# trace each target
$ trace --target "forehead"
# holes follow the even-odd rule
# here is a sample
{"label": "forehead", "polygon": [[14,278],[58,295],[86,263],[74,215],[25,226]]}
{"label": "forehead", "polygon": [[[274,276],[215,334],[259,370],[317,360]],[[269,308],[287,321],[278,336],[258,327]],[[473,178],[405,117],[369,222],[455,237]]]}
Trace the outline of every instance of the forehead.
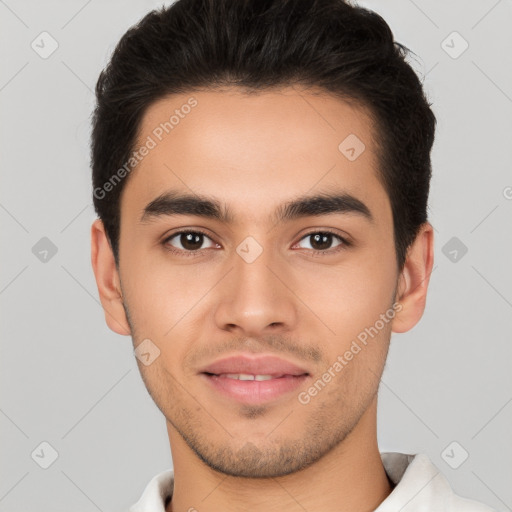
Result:
{"label": "forehead", "polygon": [[[378,177],[374,138],[374,127],[370,116],[364,108],[349,104],[331,95],[291,88],[248,94],[236,88],[221,90],[208,90],[172,95],[153,103],[144,114],[134,149],[145,154],[132,171],[122,196],[122,210],[133,216],[138,215],[147,203],[167,190],[209,195],[230,206],[232,211],[248,218],[264,214],[266,209],[277,207],[290,197],[328,190],[341,190],[373,205],[372,209],[388,208],[387,197]],[[143,145],[150,149],[141,152]]]}

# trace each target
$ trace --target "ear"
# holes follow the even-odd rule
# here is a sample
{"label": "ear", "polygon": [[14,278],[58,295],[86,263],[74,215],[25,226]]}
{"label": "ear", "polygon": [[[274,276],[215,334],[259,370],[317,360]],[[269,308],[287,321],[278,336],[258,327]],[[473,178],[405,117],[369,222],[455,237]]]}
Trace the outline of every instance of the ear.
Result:
{"label": "ear", "polygon": [[400,303],[401,307],[397,312],[392,324],[392,331],[398,333],[409,331],[419,322],[425,309],[428,286],[433,265],[434,253],[434,236],[432,224],[426,222],[421,227],[414,241],[408,251],[405,263],[399,278],[396,301]]}
{"label": "ear", "polygon": [[106,323],[111,330],[121,335],[129,335],[131,334],[129,325],[123,305],[123,300],[119,277],[112,249],[105,231],[102,220],[98,219],[92,223],[91,232],[91,261],[102,306],[104,310]]}

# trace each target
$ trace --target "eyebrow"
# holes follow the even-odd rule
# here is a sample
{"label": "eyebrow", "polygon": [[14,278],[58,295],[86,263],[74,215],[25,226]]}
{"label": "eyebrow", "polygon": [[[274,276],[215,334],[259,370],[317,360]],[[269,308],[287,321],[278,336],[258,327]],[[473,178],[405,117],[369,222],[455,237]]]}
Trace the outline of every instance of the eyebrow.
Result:
{"label": "eyebrow", "polygon": [[[190,215],[217,220],[226,224],[233,224],[234,216],[228,206],[221,203],[216,199],[196,194],[181,193],[176,191],[168,191],[160,195],[147,204],[143,210],[140,220],[142,224],[158,218],[179,215]],[[350,194],[343,192],[336,193],[323,193],[295,198],[279,206],[275,211],[273,217],[276,223],[287,221],[309,216],[320,216],[332,214],[358,214],[370,222],[374,220],[369,208],[362,201]]]}

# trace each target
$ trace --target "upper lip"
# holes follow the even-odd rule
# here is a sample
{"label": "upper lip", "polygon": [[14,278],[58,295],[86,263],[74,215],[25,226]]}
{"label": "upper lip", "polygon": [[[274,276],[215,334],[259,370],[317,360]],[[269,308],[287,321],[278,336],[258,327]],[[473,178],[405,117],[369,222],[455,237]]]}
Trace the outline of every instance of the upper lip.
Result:
{"label": "upper lip", "polygon": [[220,359],[202,368],[199,373],[208,373],[217,375],[224,374],[244,374],[277,376],[288,375],[296,376],[308,374],[307,370],[295,364],[278,357],[271,355],[235,355]]}

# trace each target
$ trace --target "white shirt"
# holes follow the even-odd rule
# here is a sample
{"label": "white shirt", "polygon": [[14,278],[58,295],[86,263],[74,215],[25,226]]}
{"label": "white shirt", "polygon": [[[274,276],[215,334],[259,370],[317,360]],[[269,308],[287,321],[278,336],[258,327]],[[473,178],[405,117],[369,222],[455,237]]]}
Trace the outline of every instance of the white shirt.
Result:
{"label": "white shirt", "polygon": [[[374,512],[496,512],[495,510],[481,503],[458,496],[454,493],[446,479],[432,463],[427,455],[423,454],[412,455],[392,452],[383,452],[381,456],[384,468],[391,481],[396,485],[393,490]],[[146,486],[138,502],[130,507],[129,512],[165,512],[165,507],[172,494],[173,486],[173,470],[169,469],[154,476]]]}

